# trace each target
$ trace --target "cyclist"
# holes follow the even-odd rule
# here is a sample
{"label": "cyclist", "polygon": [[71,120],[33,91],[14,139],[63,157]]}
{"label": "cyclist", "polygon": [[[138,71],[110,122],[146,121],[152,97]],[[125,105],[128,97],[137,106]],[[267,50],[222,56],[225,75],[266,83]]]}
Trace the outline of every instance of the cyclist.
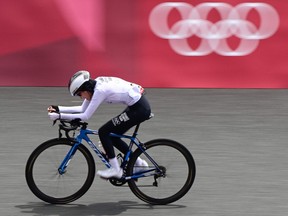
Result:
{"label": "cyclist", "polygon": [[[71,120],[76,119],[80,119],[83,121],[88,121],[101,103],[122,103],[128,106],[126,109],[118,115],[99,128],[99,137],[111,165],[111,168],[104,170],[99,170],[96,174],[103,178],[121,178],[123,171],[121,168],[115,155],[114,146],[120,151],[125,154],[128,150],[128,146],[124,141],[119,138],[113,138],[108,135],[111,133],[123,134],[132,127],[148,119],[151,113],[151,109],[149,103],[144,95],[144,89],[139,85],[114,77],[99,77],[94,80],[90,78],[90,72],[82,70],[75,73],[71,78],[69,82],[68,88],[72,96],[79,96],[84,100],[81,106],[58,106],[52,105],[48,107],[48,115],[51,120],[62,119]],[[139,157],[134,165],[139,166],[148,166],[147,162]]]}

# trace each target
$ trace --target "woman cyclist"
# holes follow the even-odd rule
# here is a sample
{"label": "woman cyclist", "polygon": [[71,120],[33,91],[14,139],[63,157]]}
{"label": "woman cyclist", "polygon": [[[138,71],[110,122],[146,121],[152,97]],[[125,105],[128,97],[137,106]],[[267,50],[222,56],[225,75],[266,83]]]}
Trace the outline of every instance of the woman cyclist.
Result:
{"label": "woman cyclist", "polygon": [[[128,150],[128,146],[124,141],[119,138],[113,138],[108,135],[111,133],[123,134],[132,127],[148,119],[151,113],[151,109],[149,103],[144,95],[144,89],[139,85],[114,77],[99,77],[94,80],[90,78],[90,72],[82,70],[77,72],[71,77],[68,88],[72,96],[79,96],[84,100],[81,106],[58,106],[52,105],[48,107],[48,115],[51,120],[62,119],[70,120],[77,119],[81,119],[83,122],[89,120],[101,103],[121,103],[128,106],[125,110],[102,126],[98,131],[100,140],[111,164],[111,168],[98,171],[96,174],[103,178],[121,178],[123,173],[121,168],[115,155],[114,146],[120,151],[125,154]],[[138,158],[136,162],[136,166],[148,166],[147,161]]]}

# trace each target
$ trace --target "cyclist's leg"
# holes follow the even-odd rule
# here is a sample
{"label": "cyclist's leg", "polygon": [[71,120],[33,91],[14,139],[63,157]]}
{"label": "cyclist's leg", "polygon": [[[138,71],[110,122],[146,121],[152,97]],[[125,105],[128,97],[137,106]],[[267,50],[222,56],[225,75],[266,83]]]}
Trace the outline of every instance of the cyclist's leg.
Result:
{"label": "cyclist's leg", "polygon": [[[129,149],[128,144],[121,139],[119,138],[114,138],[113,136],[112,140],[114,147],[115,147],[121,152],[125,155],[128,151]],[[138,157],[135,163],[135,166],[140,167],[147,167],[148,165],[146,161],[141,159],[142,158]]]}
{"label": "cyclist's leg", "polygon": [[111,120],[99,128],[99,130],[98,131],[100,140],[106,153],[109,159],[110,158],[114,158],[115,156],[115,154],[112,141],[110,136],[111,130],[114,127],[112,122]]}
{"label": "cyclist's leg", "polygon": [[[129,117],[125,118],[127,114],[124,112],[119,115],[106,123],[98,130],[100,140],[107,155],[112,169],[101,170],[97,172],[97,174],[104,178],[110,178],[114,177],[117,178],[121,178],[123,172],[117,159],[115,155],[115,151],[114,150],[113,145],[116,144],[115,148],[116,147],[121,151],[125,153],[128,151],[128,146],[125,142],[120,140],[120,139],[113,138],[108,134],[112,133],[116,133],[121,134],[125,132],[130,128],[133,126],[132,121],[129,121],[129,124],[125,123],[125,124],[121,122],[125,122],[126,119],[129,119]],[[119,120],[122,119],[122,121]]]}
{"label": "cyclist's leg", "polygon": [[121,152],[124,154],[129,150],[128,144],[126,142],[119,138],[114,137],[112,138],[111,139],[114,146],[115,147]]}
{"label": "cyclist's leg", "polygon": [[[113,148],[114,145],[119,151],[120,151],[125,154],[128,150],[128,145],[122,140],[120,138],[112,137],[108,134],[112,133],[119,134],[123,134],[129,130],[132,127],[139,123],[139,121],[136,116],[135,118],[134,116],[129,114],[129,111],[122,113],[106,123],[98,130],[100,140],[106,153],[109,159],[110,158],[114,158],[115,156],[115,152]],[[124,118],[123,116],[127,116],[127,118],[125,117],[125,120],[119,120]]]}
{"label": "cyclist's leg", "polygon": [[[132,127],[144,121],[149,117],[151,112],[149,103],[147,101],[143,96],[137,103],[132,106],[126,108],[122,113],[117,116],[113,118],[105,124],[99,129],[99,136],[105,151],[110,161],[114,161],[111,165],[116,171],[120,169],[120,166],[116,162],[115,152],[113,148],[113,144],[121,151],[125,153],[127,152],[128,148],[127,144],[119,138],[115,143],[115,139],[109,136],[110,133],[122,134],[129,130]],[[107,171],[99,171],[98,174],[104,176],[110,176],[110,174],[107,175],[105,174],[111,171],[105,170]],[[114,165],[116,167],[113,167],[113,163]]]}
{"label": "cyclist's leg", "polygon": [[119,134],[123,134],[129,130],[132,127],[148,119],[150,115],[151,111],[150,106],[148,102],[143,95],[140,100],[135,104],[127,108],[121,113],[117,116],[113,118],[105,124],[99,129],[99,136],[103,146],[109,158],[115,157],[115,153],[113,147],[113,145],[123,153],[126,153],[128,150],[128,146],[124,141],[119,138],[114,138],[108,135],[111,133]]}

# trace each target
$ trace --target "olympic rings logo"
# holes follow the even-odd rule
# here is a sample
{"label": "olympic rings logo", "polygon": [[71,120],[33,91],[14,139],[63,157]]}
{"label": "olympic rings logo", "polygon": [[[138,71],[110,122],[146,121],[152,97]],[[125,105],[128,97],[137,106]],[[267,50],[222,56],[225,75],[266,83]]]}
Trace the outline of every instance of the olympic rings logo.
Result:
{"label": "olympic rings logo", "polygon": [[[276,10],[268,4],[264,3],[243,3],[239,4],[234,7],[226,3],[216,2],[212,2],[202,3],[196,6],[181,2],[168,2],[159,4],[151,11],[149,19],[150,27],[154,34],[163,39],[168,39],[171,47],[178,54],[186,56],[203,56],[208,55],[214,52],[220,55],[227,56],[244,56],[252,53],[258,46],[260,40],[271,37],[277,30],[279,26],[279,16]],[[175,8],[181,16],[181,19],[169,27],[168,20],[169,14]],[[248,14],[253,9],[259,14],[260,24],[257,29],[255,24],[247,19]],[[209,14],[215,8],[222,19],[214,23],[207,19]],[[191,48],[188,42],[188,38],[195,36],[201,39],[199,46],[195,49]],[[232,49],[227,41],[232,35],[240,39],[239,44],[237,48]]]}

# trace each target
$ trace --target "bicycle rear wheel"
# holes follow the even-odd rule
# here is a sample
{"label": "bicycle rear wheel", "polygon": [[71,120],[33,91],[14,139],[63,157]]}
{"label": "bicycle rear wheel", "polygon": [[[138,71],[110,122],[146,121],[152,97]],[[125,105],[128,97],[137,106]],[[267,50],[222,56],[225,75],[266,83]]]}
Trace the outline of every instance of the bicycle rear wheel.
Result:
{"label": "bicycle rear wheel", "polygon": [[40,199],[46,202],[54,204],[65,204],[73,201],[85,194],[92,184],[95,176],[95,163],[93,157],[87,148],[83,145],[79,145],[64,174],[59,174],[58,170],[59,166],[73,145],[74,143],[64,138],[62,139],[53,139],[43,143],[34,150],[27,161],[25,175],[27,183],[31,191]]}
{"label": "bicycle rear wheel", "polygon": [[[141,169],[141,167],[136,168],[135,164],[136,160],[139,156],[148,163],[149,167],[142,167],[142,173],[145,170],[145,176],[140,177],[137,179],[132,179],[127,182],[132,192],[140,199],[150,204],[159,205],[165,205],[176,201],[183,197],[190,189],[194,181],[196,173],[196,169],[194,160],[190,152],[184,146],[177,142],[165,139],[159,139],[157,140],[153,140],[145,143],[146,148],[146,152],[158,165],[160,169],[157,170],[155,166],[139,148],[134,152],[127,168],[127,176],[132,176],[137,170]],[[136,174],[141,176],[141,171]]]}

